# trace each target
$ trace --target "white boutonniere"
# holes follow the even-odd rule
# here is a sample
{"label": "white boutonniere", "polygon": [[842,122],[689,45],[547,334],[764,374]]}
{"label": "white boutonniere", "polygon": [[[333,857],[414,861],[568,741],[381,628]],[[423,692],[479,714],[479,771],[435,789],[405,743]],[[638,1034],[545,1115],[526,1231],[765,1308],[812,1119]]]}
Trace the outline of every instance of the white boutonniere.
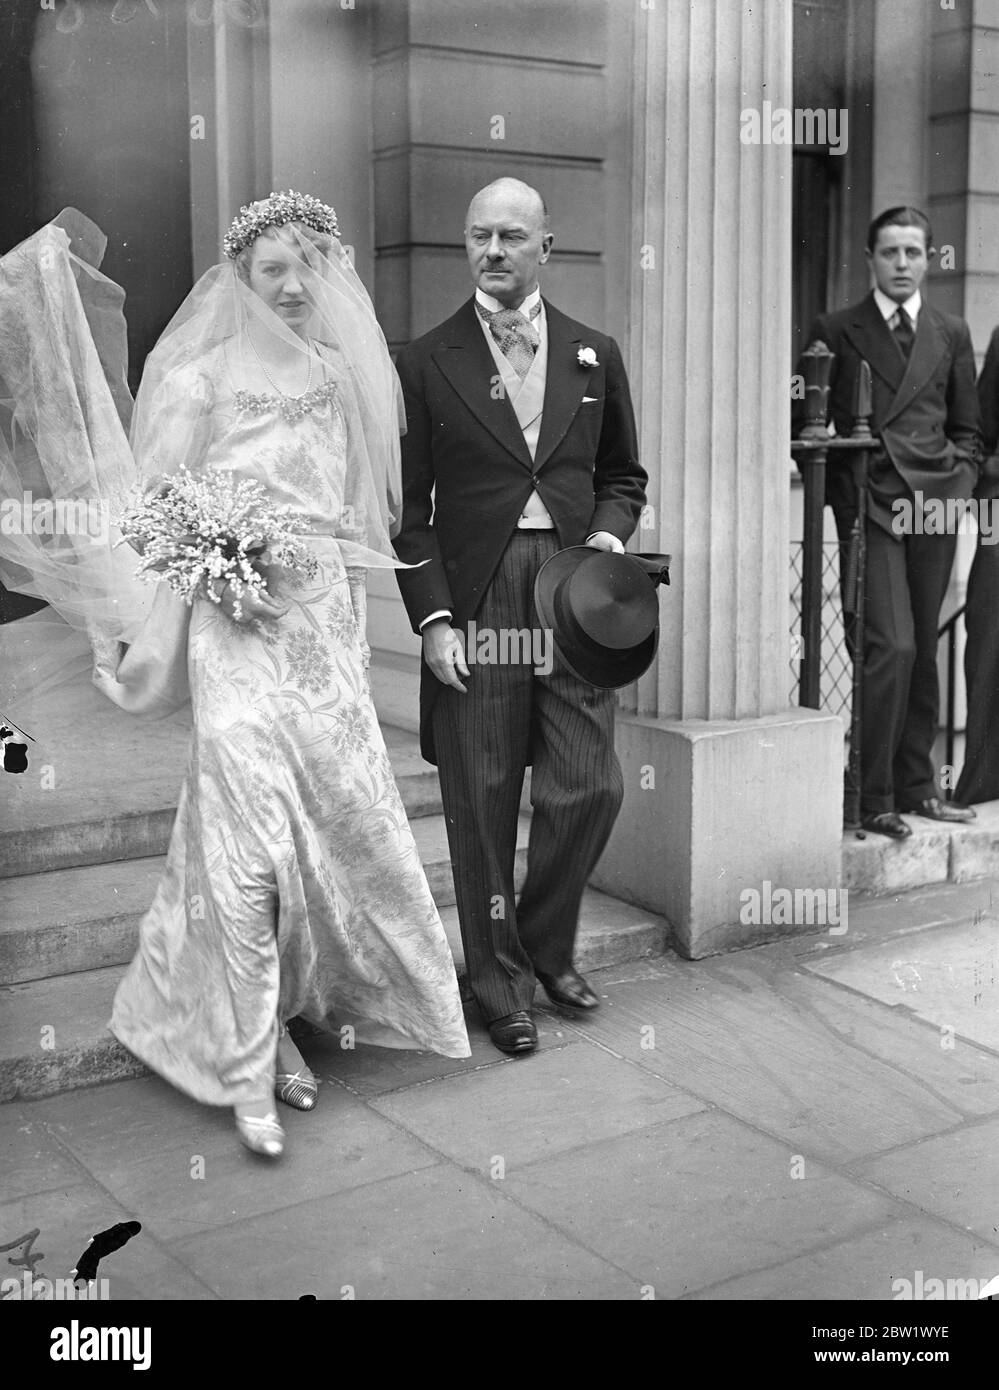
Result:
{"label": "white boutonniere", "polygon": [[580,347],[577,354],[577,360],[580,366],[587,368],[592,368],[599,365],[595,350],[590,347]]}

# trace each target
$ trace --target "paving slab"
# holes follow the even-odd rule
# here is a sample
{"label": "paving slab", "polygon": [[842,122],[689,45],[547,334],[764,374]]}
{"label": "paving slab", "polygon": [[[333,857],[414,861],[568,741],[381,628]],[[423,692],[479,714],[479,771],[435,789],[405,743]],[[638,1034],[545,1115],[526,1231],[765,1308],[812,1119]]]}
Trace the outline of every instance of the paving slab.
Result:
{"label": "paving slab", "polygon": [[474,1171],[489,1173],[498,1159],[508,1174],[538,1158],[684,1116],[704,1107],[699,1101],[594,1047],[572,1047],[537,1053],[518,1061],[518,1066],[492,1070],[488,1084],[477,1074],[449,1078],[443,1097],[440,1085],[385,1095],[371,1102],[373,1108],[420,1138],[434,1150]]}
{"label": "paving slab", "polygon": [[887,1005],[846,988],[829,988],[827,982],[807,973],[782,976],[781,991],[804,1015],[812,1014],[816,1027],[827,1030],[852,1048],[888,1064],[909,1080],[968,1118],[999,1113],[999,1058],[992,1052],[961,1039],[943,1038],[939,1030],[911,1013],[902,1004]]}
{"label": "paving slab", "polygon": [[[289,1142],[280,1165],[258,1160],[240,1147],[229,1110],[197,1105],[152,1076],[0,1108],[0,1147],[12,1156],[0,1214],[0,1245],[38,1227],[40,1248],[66,1215],[65,1273],[79,1255],[73,1244],[120,1219],[140,1219],[156,1269],[121,1268],[126,1298],[342,1298],[449,1299],[717,1298],[721,1299],[892,1298],[890,1278],[979,1278],[999,1272],[995,1153],[999,1144],[999,1055],[958,1033],[953,1048],[941,1047],[941,1029],[904,1002],[885,1002],[862,973],[850,984],[823,970],[866,961],[877,984],[882,951],[911,952],[972,926],[988,906],[987,886],[948,884],[889,902],[851,899],[849,932],[841,939],[818,933],[695,964],[668,955],[615,965],[592,976],[603,1006],[591,1017],[568,1019],[540,1004],[541,1049],[529,1058],[507,1059],[492,1048],[474,1009],[468,1012],[474,1055],[465,1062],[388,1049],[340,1050],[336,1040],[307,1038],[302,1048],[322,1080],[319,1109],[305,1115],[280,1107]],[[59,1013],[93,973],[111,979],[109,970],[68,977],[43,1002],[26,987],[3,992],[1,1006],[39,1052],[39,1022],[55,1020],[57,1037],[75,1027]]]}
{"label": "paving slab", "polygon": [[863,1231],[898,1214],[898,1203],[807,1158],[801,1166],[792,1147],[720,1113],[703,1112],[559,1154],[508,1174],[504,1190],[571,1237],[653,1289],[656,1299],[674,1299],[730,1277]]}
{"label": "paving slab", "polygon": [[855,1165],[853,1171],[858,1176],[919,1209],[975,1234],[984,1240],[999,1244],[999,1117],[976,1124],[967,1124],[950,1135],[937,1137]]}
{"label": "paving slab", "polygon": [[177,1239],[199,1231],[209,1231],[312,1198],[352,1189],[436,1163],[439,1159],[427,1148],[334,1083],[322,1084],[317,1109],[306,1114],[281,1105],[280,1118],[287,1135],[285,1154],[277,1165],[248,1152],[239,1142],[230,1108],[201,1105],[180,1094],[157,1076],[37,1103],[31,1108],[70,1154],[151,1232],[162,1239]]}
{"label": "paving slab", "polygon": [[[504,1054],[494,1047],[475,1006],[466,1009],[466,1021],[472,1053],[468,1059],[454,1059],[416,1050],[367,1047],[343,1048],[338,1037],[317,1032],[296,1031],[302,1051],[316,1075],[341,1085],[360,1097],[378,1096],[458,1075],[501,1067],[523,1068],[531,1059]],[[540,1011],[536,1015],[539,1039],[537,1053],[575,1045],[579,1042],[578,1034],[565,1029],[558,1018]]]}
{"label": "paving slab", "polygon": [[969,922],[952,922],[924,930],[901,941],[870,943],[823,960],[807,962],[806,969],[890,1004],[903,1004],[914,1014],[939,1028],[942,1036],[951,1040],[958,1036],[999,1052],[999,913],[984,910]]}
{"label": "paving slab", "polygon": [[[768,1269],[761,1269],[715,1285],[690,1296],[699,1300],[767,1300],[796,1301],[826,1299],[852,1302],[858,1300],[911,1300],[914,1292],[931,1278],[958,1281],[950,1286],[955,1296],[961,1287],[973,1295],[999,1271],[999,1246],[927,1218],[908,1218],[881,1225],[876,1229],[825,1248],[814,1250]],[[923,1272],[921,1286],[917,1271]]]}
{"label": "paving slab", "polygon": [[[0,1108],[0,1152],[3,1156],[0,1186],[0,1201],[8,1202],[22,1196],[37,1194],[71,1185],[87,1175],[85,1170],[58,1141],[41,1121],[33,1107],[22,1104],[13,1103]],[[0,1244],[11,1237],[0,1236]]]}
{"label": "paving slab", "polygon": [[504,1183],[472,1176],[445,1165],[380,1182],[342,1196],[315,1200],[172,1244],[171,1252],[222,1298],[285,1299],[313,1293],[318,1299],[467,1300],[574,1300],[638,1298],[635,1281],[507,1198]]}
{"label": "paving slab", "polygon": [[603,986],[608,1002],[586,1024],[587,1035],[637,1066],[736,1116],[786,1140],[796,1152],[807,1152],[835,1162],[878,1151],[951,1127],[962,1118],[960,1110],[922,1081],[855,1045],[826,1025],[806,1003],[782,992],[781,978],[756,951],[693,964],[668,957],[646,969],[645,978]]}
{"label": "paving slab", "polygon": [[895,892],[881,896],[851,893],[848,902],[848,932],[839,937],[825,936],[818,938],[798,937],[800,941],[822,941],[823,949],[834,950],[850,949],[856,941],[866,939],[873,935],[906,934],[926,927],[974,917],[980,911],[992,911],[999,901],[997,881],[988,878],[965,883],[948,882],[929,885],[901,893]]}
{"label": "paving slab", "polygon": [[[11,1253],[18,1259],[29,1258],[34,1278],[68,1279],[93,1235],[121,1222],[139,1220],[143,1228],[121,1248],[100,1260],[97,1280],[108,1279],[108,1296],[111,1301],[209,1300],[216,1297],[208,1285],[185,1267],[151,1233],[136,1212],[114,1200],[98,1181],[79,1181],[59,1189],[0,1203],[0,1244],[5,1245],[37,1229],[38,1235],[28,1252],[21,1248]],[[13,1267],[1,1277],[24,1277],[24,1270]],[[86,1317],[85,1306],[75,1316]],[[34,1255],[43,1255],[35,1265]],[[99,1298],[100,1285],[93,1290]]]}

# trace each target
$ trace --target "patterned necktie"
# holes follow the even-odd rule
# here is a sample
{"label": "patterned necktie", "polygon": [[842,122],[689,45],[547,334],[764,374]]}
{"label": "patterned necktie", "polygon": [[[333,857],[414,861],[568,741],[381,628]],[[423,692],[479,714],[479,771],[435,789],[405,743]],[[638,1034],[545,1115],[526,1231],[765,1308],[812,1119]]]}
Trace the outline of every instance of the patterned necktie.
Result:
{"label": "patterned necktie", "polygon": [[[494,339],[521,379],[525,378],[532,364],[540,339],[537,329],[529,322],[519,310],[506,308],[496,311],[489,311],[476,299],[476,307],[480,315],[487,323]],[[541,310],[540,298],[529,311],[531,319],[537,318]]]}
{"label": "patterned necktie", "polygon": [[910,355],[915,334],[912,322],[903,307],[899,306],[893,318],[892,329],[895,340],[906,362]]}

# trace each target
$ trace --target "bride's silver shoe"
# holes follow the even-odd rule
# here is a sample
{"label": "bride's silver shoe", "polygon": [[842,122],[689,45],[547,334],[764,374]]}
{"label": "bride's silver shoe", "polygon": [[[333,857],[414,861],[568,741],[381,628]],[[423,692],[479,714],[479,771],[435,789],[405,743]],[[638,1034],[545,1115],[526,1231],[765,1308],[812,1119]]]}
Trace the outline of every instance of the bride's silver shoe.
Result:
{"label": "bride's silver shoe", "polygon": [[241,1140],[245,1146],[253,1152],[266,1157],[275,1158],[282,1156],[284,1144],[284,1132],[273,1111],[263,1117],[235,1115],[236,1125]]}
{"label": "bride's silver shoe", "polygon": [[[288,1105],[301,1111],[310,1111],[316,1107],[318,1092],[318,1085],[315,1077],[303,1062],[303,1066],[293,1073],[277,1072],[275,1076],[275,1093],[278,1099]],[[284,1037],[287,1032],[286,1025],[282,1024],[279,1027],[279,1036]]]}
{"label": "bride's silver shoe", "polygon": [[310,1111],[316,1107],[318,1092],[318,1086],[315,1078],[307,1068],[293,1073],[277,1073],[275,1077],[275,1093],[278,1099],[292,1107],[302,1111]]}

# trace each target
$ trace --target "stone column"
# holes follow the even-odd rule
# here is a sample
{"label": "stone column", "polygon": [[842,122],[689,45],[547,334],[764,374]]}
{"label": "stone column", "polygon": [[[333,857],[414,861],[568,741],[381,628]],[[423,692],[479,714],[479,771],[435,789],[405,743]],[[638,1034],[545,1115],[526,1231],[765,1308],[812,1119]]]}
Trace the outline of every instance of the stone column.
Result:
{"label": "stone column", "polygon": [[678,949],[692,958],[794,929],[752,921],[752,889],[765,900],[765,886],[825,890],[840,884],[843,726],[839,718],[789,706],[795,678],[789,629],[789,504],[788,489],[791,245],[791,145],[741,142],[741,111],[764,108],[791,107],[791,7],[782,0],[691,6],[645,2],[635,25],[630,372],[640,415],[642,457],[650,474],[649,512],[636,538],[637,548],[672,552],[674,586],[661,592],[662,628],[657,661],[625,701],[632,709],[619,718],[618,748],[626,783],[624,808],[595,880],[598,887],[666,914]]}
{"label": "stone column", "polygon": [[270,28],[265,10],[257,7],[231,13],[221,6],[195,5],[187,10],[187,56],[191,135],[190,171],[193,268],[195,279],[220,260],[222,235],[242,203],[270,192],[271,154],[269,143],[270,95],[267,79],[270,49]]}
{"label": "stone column", "polygon": [[929,75],[933,6],[907,4],[905,0],[877,0],[874,12],[874,65],[872,215],[892,206],[909,204],[924,207],[927,182],[927,111],[930,86]]}

